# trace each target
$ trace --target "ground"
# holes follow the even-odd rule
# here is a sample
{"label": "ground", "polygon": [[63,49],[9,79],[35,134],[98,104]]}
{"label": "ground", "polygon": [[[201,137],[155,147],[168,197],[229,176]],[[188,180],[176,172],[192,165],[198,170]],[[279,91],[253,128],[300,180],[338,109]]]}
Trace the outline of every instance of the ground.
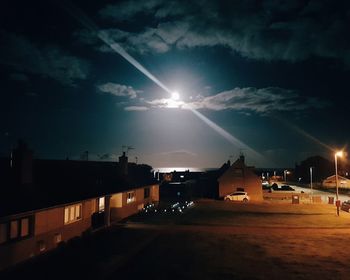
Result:
{"label": "ground", "polygon": [[339,218],[334,205],[323,204],[259,203],[229,203],[222,201],[196,201],[194,206],[181,213],[150,212],[135,216],[108,229],[76,241],[54,252],[8,271],[3,277],[14,279],[18,277],[48,278],[65,279],[75,277],[93,279],[117,279],[121,277],[156,279],[350,279],[350,258],[347,247],[350,239],[350,214],[341,210]]}

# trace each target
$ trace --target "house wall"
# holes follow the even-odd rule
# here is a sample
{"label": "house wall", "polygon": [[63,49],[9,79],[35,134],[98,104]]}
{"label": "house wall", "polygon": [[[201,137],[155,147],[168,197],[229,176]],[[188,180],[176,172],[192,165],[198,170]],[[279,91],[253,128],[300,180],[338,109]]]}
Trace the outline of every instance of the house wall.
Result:
{"label": "house wall", "polygon": [[239,188],[243,188],[245,192],[247,192],[250,197],[251,201],[259,201],[263,200],[263,195],[262,186],[260,178],[251,171],[249,169],[245,169],[242,176],[237,176],[230,168],[218,179],[219,183],[219,197],[221,198],[228,194],[238,190]]}
{"label": "house wall", "polygon": [[[76,221],[65,225],[64,222],[64,212],[65,206],[62,206],[39,211],[28,214],[15,215],[4,218],[0,221],[0,224],[9,224],[11,221],[20,219],[23,217],[31,217],[31,222],[30,224],[31,232],[28,237],[11,240],[8,235],[8,240],[4,243],[0,244],[0,270],[9,266],[20,262],[37,255],[41,254],[57,247],[60,242],[64,242],[69,240],[76,236],[80,236],[91,227],[91,216],[93,212],[93,200],[88,200],[80,202],[82,205],[82,218]],[[10,230],[8,225],[8,232]]]}
{"label": "house wall", "polygon": [[[32,257],[46,252],[57,247],[60,242],[65,242],[90,230],[92,226],[91,217],[97,210],[96,198],[70,204],[63,205],[38,211],[5,217],[0,219],[0,224],[7,224],[7,241],[4,243],[0,243],[0,270],[25,260]],[[127,192],[119,193],[111,195],[110,202],[106,202],[105,207],[110,204],[110,215],[105,216],[114,221],[119,220],[136,213],[147,203],[154,203],[159,201],[159,185],[146,186],[150,189],[149,198],[144,197],[144,187],[133,190],[135,193],[135,200],[127,204]],[[24,217],[30,217],[30,233],[28,237],[10,240],[9,235],[9,223],[13,220],[18,220]],[[81,218],[65,225],[65,208],[76,204],[81,204]]]}
{"label": "house wall", "polygon": [[[329,177],[322,182],[322,186],[328,188],[336,188],[336,185],[335,176],[330,176],[332,177]],[[338,180],[338,186],[339,188],[350,189],[350,180],[346,178],[340,177],[339,175]]]}
{"label": "house wall", "polygon": [[[110,208],[111,214],[111,220],[116,221],[121,220],[140,211],[145,205],[152,203],[159,202],[159,185],[153,185],[151,186],[147,186],[140,188],[128,191],[121,193],[113,194],[111,198]],[[129,192],[134,192],[135,196],[134,200],[130,202],[127,201],[127,196]],[[148,198],[144,198],[144,191],[145,187],[150,189],[150,193]]]}

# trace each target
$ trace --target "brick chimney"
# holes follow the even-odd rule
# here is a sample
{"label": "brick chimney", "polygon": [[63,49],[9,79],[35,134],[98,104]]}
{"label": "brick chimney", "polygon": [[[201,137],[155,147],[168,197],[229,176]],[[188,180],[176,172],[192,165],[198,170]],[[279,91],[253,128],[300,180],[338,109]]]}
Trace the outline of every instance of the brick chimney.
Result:
{"label": "brick chimney", "polygon": [[31,184],[33,181],[33,151],[28,149],[27,145],[21,140],[18,141],[18,146],[17,148],[13,150],[12,157],[12,165],[14,177],[15,182],[21,185]]}
{"label": "brick chimney", "polygon": [[126,176],[128,173],[128,158],[125,153],[124,151],[123,154],[123,155],[119,157],[119,167],[122,175]]}
{"label": "brick chimney", "polygon": [[242,155],[241,153],[239,158],[242,163],[245,164],[245,158],[243,154]]}

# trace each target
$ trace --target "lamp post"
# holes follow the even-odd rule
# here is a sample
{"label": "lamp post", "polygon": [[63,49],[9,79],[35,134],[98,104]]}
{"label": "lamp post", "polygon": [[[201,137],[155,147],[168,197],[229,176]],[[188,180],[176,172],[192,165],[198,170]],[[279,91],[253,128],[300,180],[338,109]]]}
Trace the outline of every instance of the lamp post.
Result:
{"label": "lamp post", "polygon": [[313,183],[312,180],[312,171],[313,167],[310,167],[310,182],[311,196],[311,201],[312,199],[313,186],[312,183]]}
{"label": "lamp post", "polygon": [[286,183],[286,174],[287,170],[284,170],[284,180]]}
{"label": "lamp post", "polygon": [[341,151],[339,151],[334,154],[335,160],[335,175],[336,179],[335,177],[336,183],[336,202],[337,212],[337,216],[339,216],[339,210],[340,202],[338,198],[338,176],[337,163],[337,159],[338,157],[342,157],[343,156],[343,152]]}
{"label": "lamp post", "polygon": [[284,181],[287,182],[287,174],[291,174],[290,173],[288,170],[284,170]]}

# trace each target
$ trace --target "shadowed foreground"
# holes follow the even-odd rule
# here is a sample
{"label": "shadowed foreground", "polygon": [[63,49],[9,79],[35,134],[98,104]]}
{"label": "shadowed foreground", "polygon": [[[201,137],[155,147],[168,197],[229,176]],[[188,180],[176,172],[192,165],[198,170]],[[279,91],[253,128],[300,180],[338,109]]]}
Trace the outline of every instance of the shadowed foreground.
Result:
{"label": "shadowed foreground", "polygon": [[336,217],[333,205],[271,205],[267,204],[253,205],[228,204],[223,202],[202,202],[181,215],[160,215],[136,216],[123,225],[114,226],[110,229],[76,241],[52,253],[17,267],[0,277],[15,279],[22,277],[38,279],[69,279],[75,277],[93,279],[116,279],[123,277],[134,279],[140,278],[161,279],[348,279],[350,258],[346,248],[350,235],[350,214],[342,211],[340,217]]}

